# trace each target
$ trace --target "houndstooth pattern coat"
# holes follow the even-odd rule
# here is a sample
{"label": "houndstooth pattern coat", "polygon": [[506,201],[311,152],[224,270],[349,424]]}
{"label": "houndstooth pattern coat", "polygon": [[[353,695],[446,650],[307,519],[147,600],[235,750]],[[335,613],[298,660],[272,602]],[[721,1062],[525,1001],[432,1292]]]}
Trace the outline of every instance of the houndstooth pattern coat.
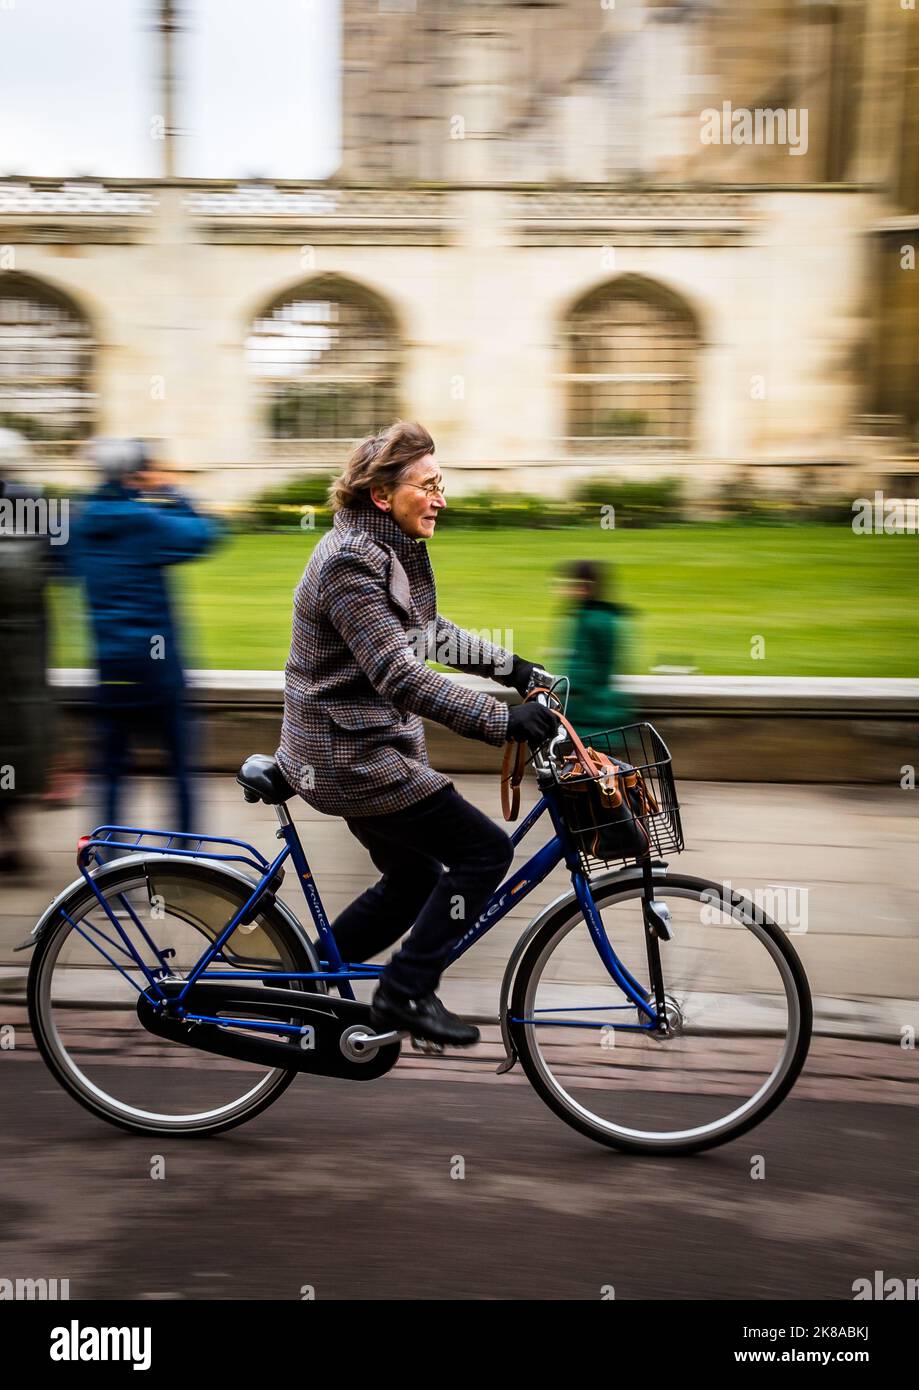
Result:
{"label": "houndstooth pattern coat", "polygon": [[421,715],[442,724],[461,735],[499,746],[507,737],[508,709],[499,699],[463,687],[424,664],[433,657],[460,670],[509,682],[512,654],[457,627],[437,613],[435,582],[425,542],[407,537],[390,515],[371,504],[339,509],[331,529],[317,545],[295,594],[291,651],[285,670],[284,715],[277,761],[287,781],[313,808],[330,815],[374,815],[404,809],[452,781],[429,766]]}

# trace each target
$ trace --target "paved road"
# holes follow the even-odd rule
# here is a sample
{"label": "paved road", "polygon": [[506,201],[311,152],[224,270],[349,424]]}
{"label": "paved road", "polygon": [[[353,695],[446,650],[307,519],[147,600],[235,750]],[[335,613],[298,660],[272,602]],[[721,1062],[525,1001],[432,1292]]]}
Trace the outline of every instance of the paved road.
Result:
{"label": "paved road", "polygon": [[[2,1272],[5,1277],[69,1278],[71,1298],[298,1299],[309,1285],[317,1298],[598,1299],[610,1284],[617,1299],[666,1298],[850,1299],[856,1278],[917,1276],[915,1110],[907,1105],[793,1098],[759,1128],[730,1146],[690,1159],[644,1159],[610,1153],[569,1130],[517,1079],[432,1073],[431,1063],[400,1066],[387,1078],[361,1085],[324,1079],[298,1080],[272,1108],[249,1126],[209,1141],[156,1143],[112,1130],[81,1110],[52,1081],[39,1062],[17,1052],[0,1054],[6,1113],[16,1119],[0,1133]],[[159,1154],[166,1161],[164,1178],[149,1176]],[[465,1177],[452,1177],[462,1158]]]}

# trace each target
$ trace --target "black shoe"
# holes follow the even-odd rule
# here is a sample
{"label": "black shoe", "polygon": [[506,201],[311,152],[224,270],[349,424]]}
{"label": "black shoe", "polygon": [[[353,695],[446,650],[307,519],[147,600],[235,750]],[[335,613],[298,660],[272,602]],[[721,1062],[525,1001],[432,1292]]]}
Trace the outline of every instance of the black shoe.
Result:
{"label": "black shoe", "polygon": [[379,1031],[394,1029],[407,1031],[414,1037],[451,1046],[470,1046],[479,1041],[479,1029],[448,1011],[437,997],[431,993],[412,999],[390,993],[382,983],[377,989],[371,1002],[370,1024]]}

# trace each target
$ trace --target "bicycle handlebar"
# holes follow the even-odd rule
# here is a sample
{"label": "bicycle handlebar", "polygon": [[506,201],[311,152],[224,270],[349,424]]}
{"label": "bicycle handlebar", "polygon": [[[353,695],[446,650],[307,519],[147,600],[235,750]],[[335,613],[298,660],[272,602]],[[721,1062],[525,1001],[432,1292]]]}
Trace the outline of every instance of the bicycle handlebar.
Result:
{"label": "bicycle handlebar", "polygon": [[[562,707],[563,713],[567,702],[568,676],[553,676],[546,672],[540,672],[538,679],[535,670],[530,683],[531,690],[543,685],[549,687],[549,694],[538,694],[535,701],[550,709],[553,699]],[[532,756],[533,766],[537,772],[550,772],[555,760],[557,747],[568,740],[569,736],[564,726],[560,724],[557,733],[543,745],[535,749]],[[555,686],[564,683],[566,688],[564,703],[554,692]]]}

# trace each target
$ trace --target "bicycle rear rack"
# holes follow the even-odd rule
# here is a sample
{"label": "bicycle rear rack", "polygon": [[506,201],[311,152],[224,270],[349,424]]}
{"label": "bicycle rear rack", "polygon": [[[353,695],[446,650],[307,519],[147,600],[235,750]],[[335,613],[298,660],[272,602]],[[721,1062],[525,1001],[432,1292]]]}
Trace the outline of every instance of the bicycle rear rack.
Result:
{"label": "bicycle rear rack", "polygon": [[[93,859],[100,864],[114,861],[101,859],[98,851],[104,847],[130,851],[148,851],[183,859],[205,859],[244,864],[261,875],[269,868],[269,861],[249,843],[232,838],[118,825],[105,825],[97,827],[78,841],[77,865],[84,874],[86,867]],[[242,853],[216,852],[207,846],[217,846],[246,852]]]}
{"label": "bicycle rear rack", "polygon": [[[161,994],[161,989],[151,970],[140,957],[125,931],[103,889],[106,884],[90,871],[93,860],[102,868],[115,867],[123,856],[117,855],[111,859],[102,858],[100,852],[107,848],[131,852],[146,851],[178,860],[203,860],[242,864],[255,871],[261,882],[272,866],[254,846],[237,839],[132,826],[101,825],[78,841],[77,863],[80,873],[108,919],[115,936],[110,936],[91,924],[91,929],[111,947],[127,956],[147,978],[148,987]],[[125,915],[144,939],[161,966],[168,969],[167,961],[174,951],[159,951],[125,893],[116,890],[114,897]],[[103,956],[124,975],[139,993],[144,993],[113,957],[96,941],[91,941]],[[284,871],[279,867],[277,874],[256,893],[257,885],[253,885],[252,902],[257,902],[264,891],[273,891]],[[62,907],[61,913],[81,935],[87,935]]]}

